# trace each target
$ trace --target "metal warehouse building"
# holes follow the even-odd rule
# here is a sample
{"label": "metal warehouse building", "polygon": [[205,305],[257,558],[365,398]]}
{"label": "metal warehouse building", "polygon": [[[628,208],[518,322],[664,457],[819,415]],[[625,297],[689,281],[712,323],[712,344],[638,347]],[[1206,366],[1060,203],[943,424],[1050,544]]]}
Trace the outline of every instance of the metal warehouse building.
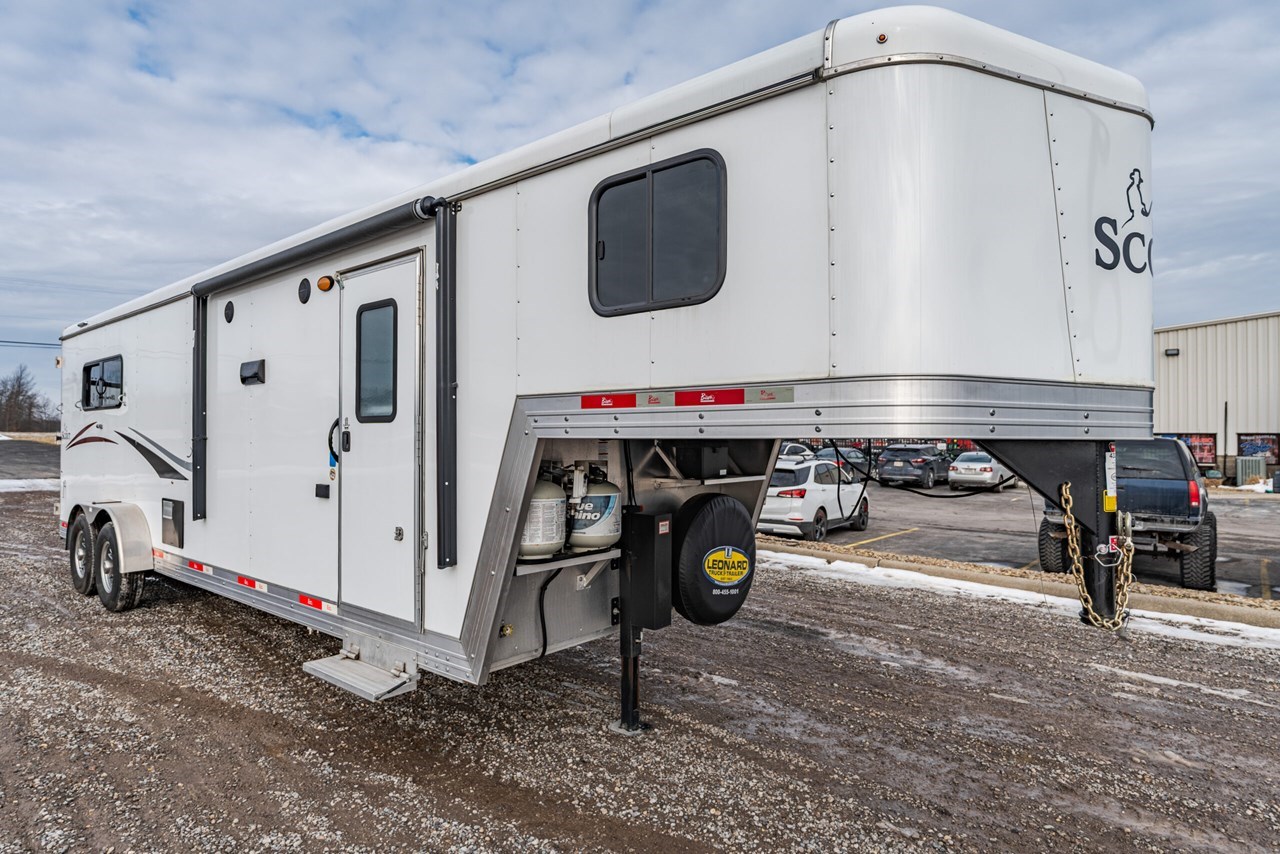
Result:
{"label": "metal warehouse building", "polygon": [[[1280,311],[1155,329],[1155,370],[1154,427],[1156,434],[1182,437],[1203,467],[1217,467],[1233,478],[1237,473],[1237,457],[1264,458],[1268,473],[1275,473],[1280,454]],[[1250,460],[1248,468],[1241,462],[1241,475],[1248,475],[1261,465]]]}

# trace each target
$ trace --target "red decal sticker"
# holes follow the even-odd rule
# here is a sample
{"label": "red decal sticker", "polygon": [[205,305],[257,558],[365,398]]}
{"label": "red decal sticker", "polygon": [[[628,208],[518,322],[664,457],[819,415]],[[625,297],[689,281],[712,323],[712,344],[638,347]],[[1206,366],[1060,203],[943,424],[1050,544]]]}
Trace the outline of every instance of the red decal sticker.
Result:
{"label": "red decal sticker", "polygon": [[165,558],[165,553],[158,549],[152,548],[152,554],[153,558]]}
{"label": "red decal sticker", "polygon": [[251,579],[241,576],[237,576],[237,583],[244,586],[252,588],[256,586],[255,582]]}
{"label": "red decal sticker", "polygon": [[324,604],[322,600],[311,597],[304,594],[299,594],[298,601],[302,604],[317,609],[322,609]]}
{"label": "red decal sticker", "polygon": [[195,570],[199,571],[203,571],[204,567],[197,562],[193,561],[188,561],[188,567]]}
{"label": "red decal sticker", "polygon": [[632,408],[636,406],[637,398],[635,394],[615,394],[613,395],[582,395],[581,400],[581,408],[586,409]]}
{"label": "red decal sticker", "polygon": [[675,402],[677,406],[703,406],[740,405],[745,403],[745,389],[732,389],[680,391],[675,392]]}

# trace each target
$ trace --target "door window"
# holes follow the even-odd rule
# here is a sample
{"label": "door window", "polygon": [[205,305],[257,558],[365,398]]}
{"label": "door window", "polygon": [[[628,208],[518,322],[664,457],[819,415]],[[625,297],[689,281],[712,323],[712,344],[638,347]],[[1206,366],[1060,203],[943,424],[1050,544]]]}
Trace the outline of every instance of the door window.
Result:
{"label": "door window", "polygon": [[396,315],[397,306],[393,299],[361,305],[356,314],[356,415],[359,422],[389,422],[394,420],[396,413],[397,372],[396,365],[397,333]]}

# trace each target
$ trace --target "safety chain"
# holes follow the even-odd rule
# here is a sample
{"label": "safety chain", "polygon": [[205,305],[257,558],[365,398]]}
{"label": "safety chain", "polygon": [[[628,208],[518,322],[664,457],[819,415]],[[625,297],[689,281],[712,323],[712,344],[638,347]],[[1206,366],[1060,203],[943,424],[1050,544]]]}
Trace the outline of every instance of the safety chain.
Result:
{"label": "safety chain", "polygon": [[1063,508],[1072,576],[1076,583],[1083,610],[1091,625],[1114,633],[1124,626],[1127,615],[1127,605],[1133,580],[1132,561],[1134,552],[1131,517],[1126,513],[1118,514],[1120,522],[1121,555],[1115,566],[1115,616],[1107,620],[1098,614],[1085,584],[1083,560],[1080,548],[1080,532],[1071,508],[1073,503],[1069,482],[1064,482],[1060,488],[1061,503]]}

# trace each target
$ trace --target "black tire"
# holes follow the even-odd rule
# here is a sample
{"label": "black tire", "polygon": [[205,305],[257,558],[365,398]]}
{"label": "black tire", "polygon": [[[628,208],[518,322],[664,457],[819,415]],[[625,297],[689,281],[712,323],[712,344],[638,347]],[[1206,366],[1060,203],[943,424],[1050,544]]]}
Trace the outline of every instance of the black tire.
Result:
{"label": "black tire", "polygon": [[114,524],[109,522],[100,529],[96,538],[94,562],[97,592],[104,607],[113,612],[123,612],[135,608],[141,600],[145,583],[145,574],[140,572],[130,573],[120,573],[121,554]]}
{"label": "black tire", "polygon": [[72,586],[75,591],[83,595],[92,595],[96,589],[95,566],[95,539],[94,532],[85,515],[80,514],[71,525],[68,538],[69,568]]}
{"label": "black tire", "polygon": [[927,490],[932,489],[935,483],[935,477],[932,469],[928,469],[922,481],[923,488]]}
{"label": "black tire", "polygon": [[1042,519],[1038,534],[1038,541],[1039,561],[1042,570],[1049,573],[1064,573],[1070,570],[1070,555],[1065,540],[1056,538],[1052,535],[1062,527],[1054,524],[1047,519]]}
{"label": "black tire", "polygon": [[825,537],[827,533],[827,515],[825,509],[819,508],[816,512],[812,525],[807,535],[807,539],[814,541],[822,541]]}
{"label": "black tire", "polygon": [[864,498],[861,504],[859,512],[850,518],[849,528],[855,531],[865,531],[869,523],[869,507],[867,499]]}
{"label": "black tire", "polygon": [[1212,513],[1208,513],[1200,525],[1182,540],[1188,545],[1196,546],[1196,552],[1181,552],[1179,556],[1181,583],[1184,588],[1193,590],[1212,591],[1216,586],[1216,518]]}
{"label": "black tire", "polygon": [[[677,513],[674,521],[672,603],[678,613],[691,622],[701,625],[714,625],[730,619],[745,601],[753,579],[756,558],[755,535],[751,522],[751,514],[741,502],[729,496],[711,493],[696,496],[685,503]],[[723,554],[733,565],[713,566],[709,561]]]}

